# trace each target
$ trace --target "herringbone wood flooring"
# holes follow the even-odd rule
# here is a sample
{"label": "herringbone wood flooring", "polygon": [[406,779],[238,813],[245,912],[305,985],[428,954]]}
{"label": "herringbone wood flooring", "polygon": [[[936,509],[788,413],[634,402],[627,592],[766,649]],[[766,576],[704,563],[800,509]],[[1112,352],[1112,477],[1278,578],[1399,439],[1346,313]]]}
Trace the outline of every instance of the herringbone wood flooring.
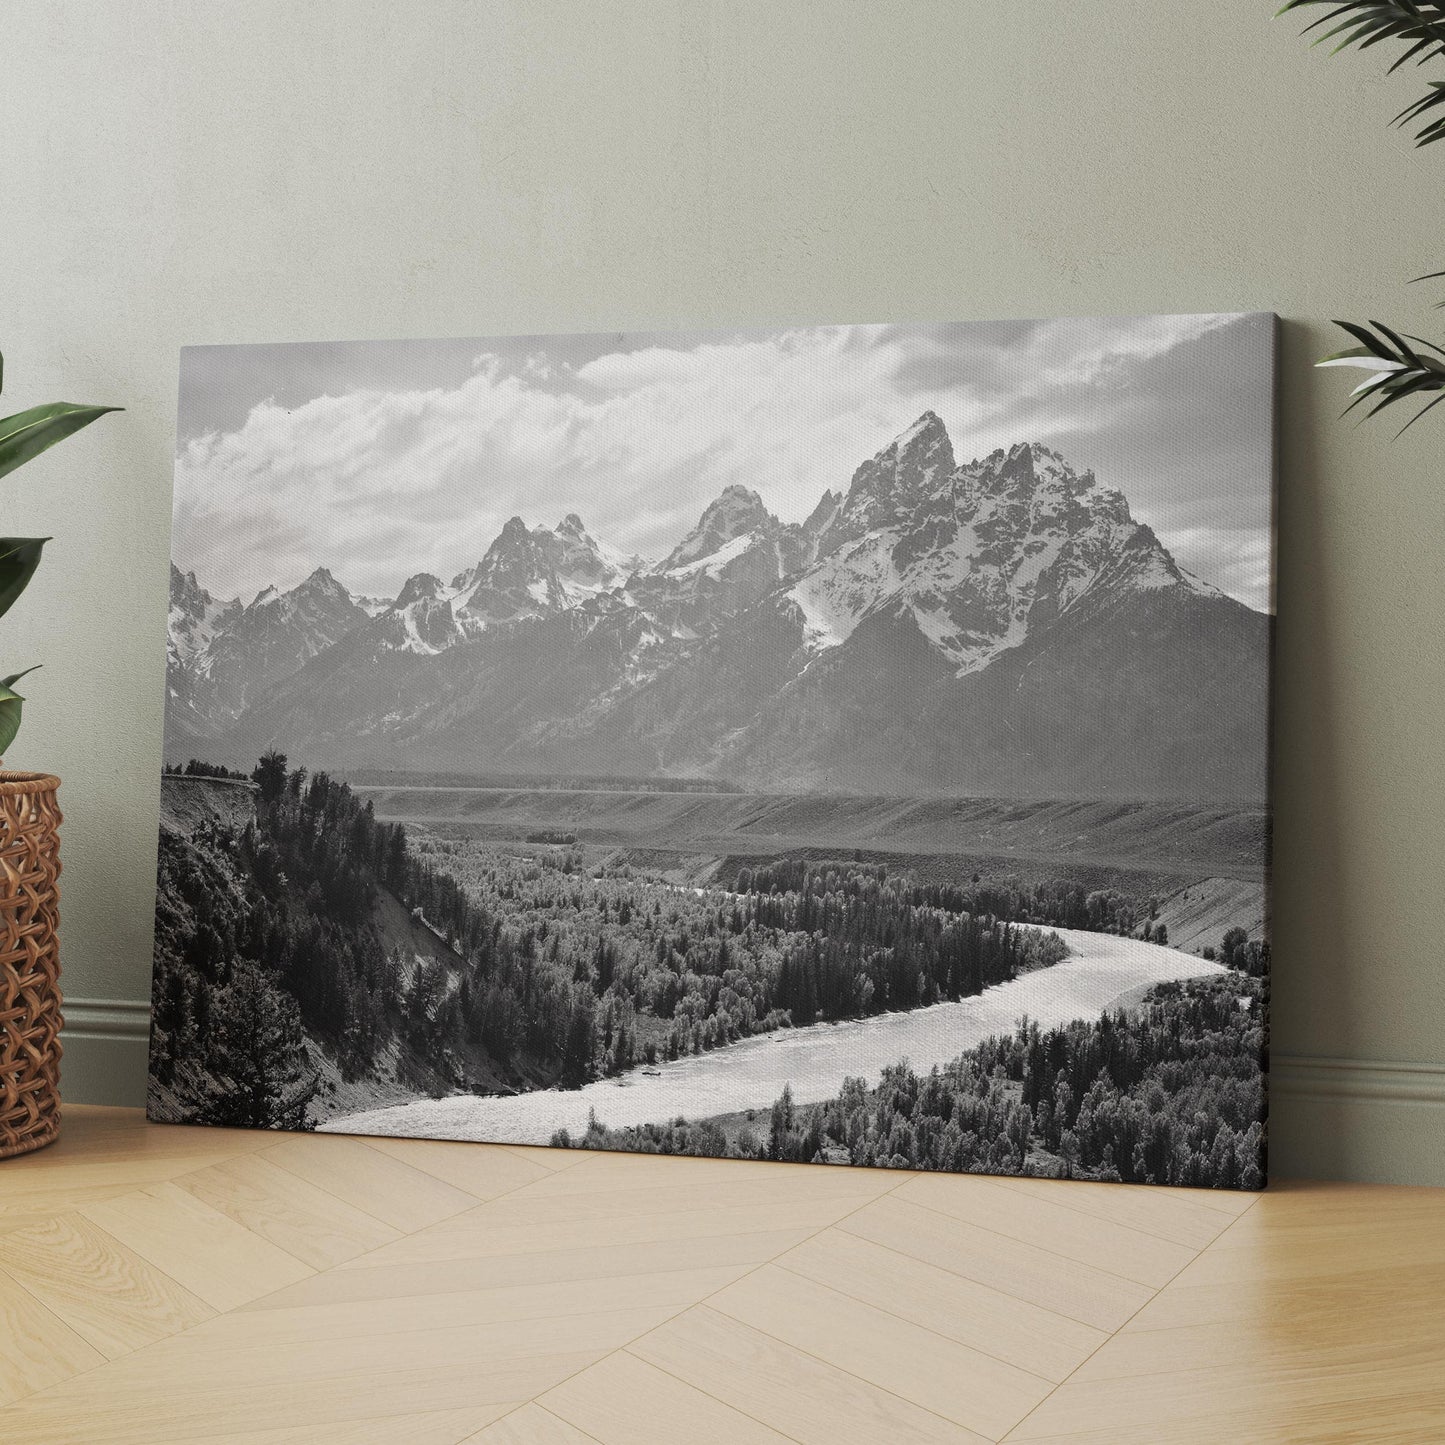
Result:
{"label": "herringbone wood flooring", "polygon": [[18,1445],[207,1441],[214,1445],[558,1445],[796,1441],[831,1445],[993,1441],[1128,1442],[1423,1441],[1445,1438],[1445,1191],[1293,1185],[1256,1196],[328,1136],[293,1136],[151,1126],[135,1111],[69,1108],[60,1144],[0,1168],[0,1441]]}

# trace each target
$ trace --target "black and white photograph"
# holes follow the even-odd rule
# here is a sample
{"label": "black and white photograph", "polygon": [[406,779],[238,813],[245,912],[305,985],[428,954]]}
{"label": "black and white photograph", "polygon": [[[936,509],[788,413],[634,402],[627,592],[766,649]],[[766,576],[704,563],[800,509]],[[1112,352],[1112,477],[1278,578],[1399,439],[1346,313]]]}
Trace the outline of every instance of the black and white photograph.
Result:
{"label": "black and white photograph", "polygon": [[858,0],[348,0],[322,5],[51,2],[6,12],[7,312],[0,330],[0,623],[0,1445],[1445,1445],[1445,1032],[1440,879],[1445,852],[1445,277],[1437,166],[1445,160],[1445,0],[858,4]]}
{"label": "black and white photograph", "polygon": [[1268,999],[1269,727],[1273,604],[1274,316],[1244,314],[194,347],[183,352],[176,456],[148,1114],[170,1122],[1249,1190],[1264,1187]]}

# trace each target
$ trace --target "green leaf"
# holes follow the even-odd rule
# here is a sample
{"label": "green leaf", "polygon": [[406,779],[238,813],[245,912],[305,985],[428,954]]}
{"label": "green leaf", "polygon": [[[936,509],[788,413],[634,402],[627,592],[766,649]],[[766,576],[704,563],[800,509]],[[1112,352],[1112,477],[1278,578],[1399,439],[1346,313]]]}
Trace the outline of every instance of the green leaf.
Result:
{"label": "green leaf", "polygon": [[1427,404],[1413,417],[1402,426],[1396,434],[1397,439],[1401,435],[1418,421],[1435,406],[1445,400],[1445,394],[1441,394]]}
{"label": "green leaf", "polygon": [[[1371,403],[1364,417],[1373,417],[1388,407],[1428,393],[1441,394],[1421,408],[1401,430],[1400,434],[1445,397],[1445,363],[1423,352],[1427,350],[1445,356],[1435,344],[1415,336],[1404,337],[1376,320],[1364,326],[1337,320],[1337,325],[1361,344],[1321,359],[1316,365],[1378,368],[1378,373],[1356,388],[1345,410],[1346,415],[1365,402]],[[1412,341],[1423,349],[1418,352],[1411,346]]]}
{"label": "green leaf", "polygon": [[15,683],[27,675],[40,668],[43,664],[35,664],[0,681],[0,688],[13,689]]}
{"label": "green leaf", "polygon": [[1406,345],[1402,338],[1382,323],[1372,320],[1370,324],[1375,328],[1376,332],[1386,337],[1394,347],[1398,355],[1409,365],[1416,368],[1424,369],[1426,365],[1415,351]]}
{"label": "green leaf", "polygon": [[49,448],[109,412],[123,410],[118,407],[87,406],[61,402],[42,405],[0,420],[0,476],[4,476]]}
{"label": "green leaf", "polygon": [[42,548],[49,538],[28,539],[0,538],[0,617],[6,613],[23,592],[39,564]]}
{"label": "green leaf", "polygon": [[1360,346],[1329,354],[1315,364],[1320,367],[1336,365],[1346,365],[1364,367],[1377,370],[1400,364],[1381,357],[1373,350]]}
{"label": "green leaf", "polygon": [[21,723],[24,698],[7,685],[0,684],[0,754],[7,750],[18,732]]}
{"label": "green leaf", "polygon": [[[1387,74],[1412,60],[1418,65],[1445,56],[1445,5],[1438,0],[1285,0],[1276,17],[1312,6],[1329,7],[1305,26],[1304,32],[1314,45],[1332,42],[1331,55],[1352,47],[1364,50],[1385,41],[1399,41],[1406,47],[1388,67]],[[1436,106],[1445,103],[1440,94],[1441,82],[1430,82],[1431,92],[1396,116],[1393,124],[1404,125],[1421,118]],[[1445,139],[1445,120],[1430,117],[1416,137],[1417,146]]]}
{"label": "green leaf", "polygon": [[[1441,347],[1434,343],[1409,333],[1404,334],[1419,345],[1435,352],[1445,359],[1445,351]],[[1437,370],[1445,370],[1441,363],[1436,361],[1431,357],[1421,358],[1427,366]]]}

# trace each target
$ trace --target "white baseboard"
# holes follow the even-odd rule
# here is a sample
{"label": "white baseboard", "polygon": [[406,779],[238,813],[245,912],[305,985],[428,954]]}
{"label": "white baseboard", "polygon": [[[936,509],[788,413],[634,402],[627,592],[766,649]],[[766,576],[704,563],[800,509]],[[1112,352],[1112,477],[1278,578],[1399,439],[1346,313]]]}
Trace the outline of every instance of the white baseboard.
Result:
{"label": "white baseboard", "polygon": [[[1420,1064],[1275,1054],[1270,1065],[1270,1173],[1273,1178],[1310,1178],[1445,1186],[1445,1064]],[[66,1000],[62,1084],[65,1099],[79,1103],[140,1105],[144,1103],[150,1004],[141,1001],[74,998]]]}

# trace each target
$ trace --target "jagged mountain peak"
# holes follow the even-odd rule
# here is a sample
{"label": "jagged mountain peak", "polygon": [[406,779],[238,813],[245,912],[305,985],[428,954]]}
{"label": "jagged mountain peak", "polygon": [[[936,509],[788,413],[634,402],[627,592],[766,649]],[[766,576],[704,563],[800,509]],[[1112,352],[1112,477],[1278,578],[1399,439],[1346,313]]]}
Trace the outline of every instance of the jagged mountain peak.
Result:
{"label": "jagged mountain peak", "polygon": [[172,665],[186,668],[206,649],[219,626],[233,617],[240,609],[239,599],[220,600],[199,583],[194,570],[182,573],[173,561],[171,565],[168,622],[168,656]]}
{"label": "jagged mountain peak", "polygon": [[352,595],[325,566],[317,568],[297,585],[284,591],[275,584],[269,584],[255,595],[247,611],[280,607],[284,608],[313,607],[348,609],[356,605]]}
{"label": "jagged mountain peak", "polygon": [[821,534],[817,551],[821,557],[873,531],[907,525],[932,496],[951,485],[956,466],[952,444],[945,425],[935,412],[929,410],[855,471],[846,496]]}
{"label": "jagged mountain peak", "polygon": [[1023,441],[1012,444],[1006,448],[997,448],[983,457],[962,465],[959,470],[962,475],[990,476],[1001,481],[1010,481],[1032,486],[1045,474],[1073,477],[1076,473],[1061,454],[1038,442]]}
{"label": "jagged mountain peak", "polygon": [[423,572],[416,574],[408,579],[392,605],[393,609],[400,610],[420,601],[440,599],[444,589],[440,578],[430,573]]}
{"label": "jagged mountain peak", "polygon": [[203,607],[210,604],[214,600],[209,592],[199,584],[194,569],[183,574],[173,561],[170,567],[170,600],[172,606]]}
{"label": "jagged mountain peak", "polygon": [[836,517],[844,499],[840,493],[828,488],[803,524],[804,534],[815,538],[822,534]]}
{"label": "jagged mountain peak", "polygon": [[351,594],[326,567],[317,567],[297,588],[293,589],[293,594],[320,595],[342,598],[351,601]]}
{"label": "jagged mountain peak", "polygon": [[298,671],[304,664],[370,620],[370,614],[325,567],[319,567],[288,592],[269,584],[246,605],[240,599],[218,602],[189,575],[173,574],[169,640],[168,686],[177,712],[176,725],[203,735],[232,723],[267,686]]}
{"label": "jagged mountain peak", "polygon": [[510,518],[477,565],[457,575],[452,582],[458,620],[466,630],[573,609],[623,583],[631,571],[642,564],[639,558],[625,558],[594,540],[579,515],[574,512],[563,518],[554,532],[541,524],[531,529],[519,515]]}
{"label": "jagged mountain peak", "polygon": [[1015,528],[1058,529],[1079,532],[1096,525],[1109,524],[1128,527],[1134,524],[1127,500],[1118,489],[1101,484],[1091,469],[1079,471],[1060,453],[1038,442],[1021,442],[958,467],[954,484],[960,514],[987,518],[1000,506],[1013,515]]}
{"label": "jagged mountain peak", "polygon": [[945,425],[935,412],[928,410],[871,459],[860,466],[854,474],[845,503],[848,510],[872,505],[881,518],[915,504],[952,476],[956,466],[952,443]]}
{"label": "jagged mountain peak", "polygon": [[537,571],[540,559],[540,540],[553,536],[544,528],[530,530],[521,516],[515,515],[509,518],[477,563],[458,574],[451,581],[452,590],[459,592],[471,592],[483,583],[495,583],[500,574],[515,579]]}
{"label": "jagged mountain peak", "polygon": [[728,546],[750,536],[773,537],[782,525],[766,506],[758,492],[737,483],[727,485],[716,499],[705,508],[696,526],[678,545],[662,564],[661,571],[670,572],[690,566],[719,553]]}
{"label": "jagged mountain peak", "polygon": [[1132,584],[1136,589],[1152,589],[1177,585],[1202,596],[1223,597],[1223,593],[1181,568],[1171,553],[1147,524],[1135,522],[1118,550],[1122,568],[1129,573]]}
{"label": "jagged mountain peak", "polygon": [[467,632],[455,616],[453,604],[458,595],[455,588],[448,589],[434,573],[421,572],[409,578],[394,601],[377,615],[371,632],[381,649],[434,655],[465,639]]}
{"label": "jagged mountain peak", "polygon": [[856,472],[846,500],[820,538],[816,562],[786,592],[801,617],[808,646],[817,653],[842,645],[869,616],[905,617],[961,676],[976,672],[1045,631],[1072,609],[1172,589],[1219,597],[1180,569],[1152,531],[1134,521],[1122,492],[1100,484],[1091,470],[1077,471],[1062,454],[1038,441],[1021,441],[955,468],[945,427],[930,411]]}
{"label": "jagged mountain peak", "polygon": [[513,515],[505,524],[489,550],[491,552],[505,546],[513,546],[533,539],[533,534],[521,516]]}
{"label": "jagged mountain peak", "polygon": [[1043,460],[1042,448],[1036,451],[1036,444],[1020,443],[1011,447],[996,471],[999,478],[1014,481],[1030,488],[1038,482],[1037,461]]}
{"label": "jagged mountain peak", "polygon": [[928,408],[913,423],[897,436],[878,456],[890,453],[900,453],[916,447],[926,451],[940,445],[952,446],[945,424],[935,411]]}
{"label": "jagged mountain peak", "polygon": [[872,459],[877,462],[890,458],[900,460],[907,458],[927,459],[937,453],[945,453],[947,460],[946,470],[952,470],[953,456],[951,439],[943,420],[933,410],[926,410],[911,424],[901,432]]}
{"label": "jagged mountain peak", "polygon": [[732,483],[725,487],[716,499],[705,509],[699,522],[699,529],[714,527],[730,532],[732,536],[741,535],[744,530],[763,529],[777,525],[777,520],[767,508],[759,493],[738,483]]}
{"label": "jagged mountain peak", "polygon": [[[635,572],[648,570],[651,564],[639,554],[624,552],[599,540],[588,529],[578,514],[572,511],[555,528],[555,536],[571,546],[591,554],[604,575],[601,580],[608,586],[618,585]],[[582,555],[574,550],[570,555],[574,557]]]}
{"label": "jagged mountain peak", "polygon": [[717,500],[718,503],[726,501],[742,502],[755,507],[762,507],[762,501],[759,493],[739,483],[730,483],[724,487]]}

